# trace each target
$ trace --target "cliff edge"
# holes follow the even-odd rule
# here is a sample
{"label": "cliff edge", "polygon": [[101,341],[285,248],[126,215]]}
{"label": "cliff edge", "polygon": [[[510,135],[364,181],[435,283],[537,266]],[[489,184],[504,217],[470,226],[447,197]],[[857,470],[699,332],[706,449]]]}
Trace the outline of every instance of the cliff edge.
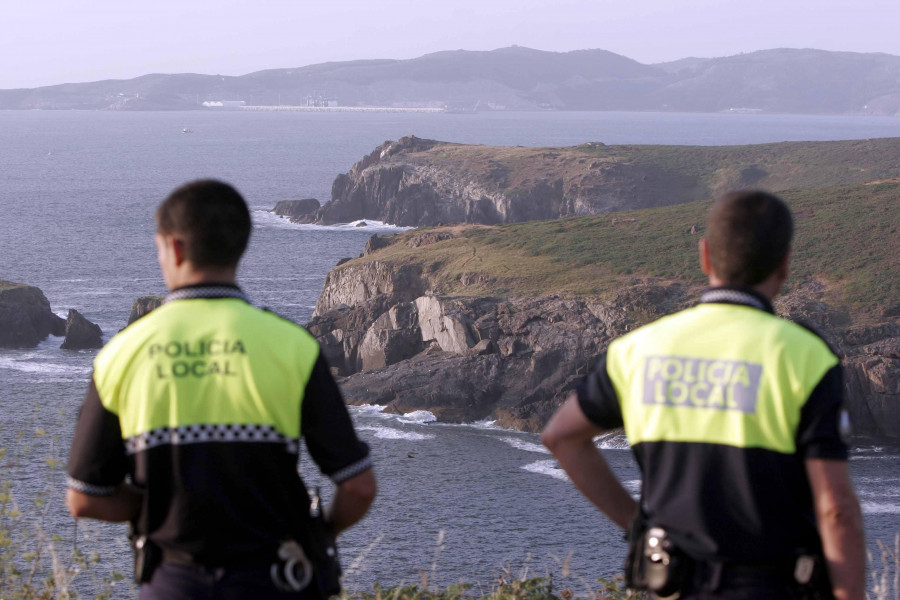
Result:
{"label": "cliff edge", "polygon": [[410,136],[384,143],[334,180],[331,201],[316,210],[308,206],[303,214],[290,214],[296,222],[330,224],[369,219],[404,226],[432,226],[455,223],[497,224],[561,218],[681,204],[706,199],[736,188],[760,187],[774,191],[845,184],[900,177],[900,138],[828,142],[795,142],[741,146],[610,146],[594,142],[572,147],[501,147],[455,144]]}
{"label": "cliff edge", "polygon": [[[388,237],[374,236],[363,256],[336,266],[328,275],[313,318],[307,326],[319,341],[350,403],[383,405],[396,413],[427,409],[444,422],[468,422],[491,417],[503,426],[537,432],[578,380],[589,370],[612,339],[651,320],[693,304],[705,285],[696,263],[696,246],[709,202],[694,203],[625,213],[503,226],[460,226],[411,231]],[[886,275],[897,262],[900,182],[873,182],[867,184],[792,191],[783,194],[797,216],[797,232],[790,285],[776,303],[778,315],[812,324],[835,349],[845,366],[848,397],[857,433],[900,436],[900,282]]]}

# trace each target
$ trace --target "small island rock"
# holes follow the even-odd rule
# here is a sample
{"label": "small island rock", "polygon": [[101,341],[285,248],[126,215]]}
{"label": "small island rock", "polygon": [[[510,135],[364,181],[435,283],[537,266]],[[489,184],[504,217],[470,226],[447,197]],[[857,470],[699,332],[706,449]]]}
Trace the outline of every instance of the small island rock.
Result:
{"label": "small island rock", "polygon": [[32,286],[4,281],[0,281],[0,348],[29,348],[35,346],[51,334],[58,336],[64,335],[65,321],[51,311],[50,304],[48,300],[40,289]]}
{"label": "small island rock", "polygon": [[103,345],[101,328],[84,317],[75,309],[70,309],[68,315],[66,322],[65,333],[65,340],[60,347],[63,349],[70,349],[74,350],[99,348]]}
{"label": "small island rock", "polygon": [[279,201],[271,211],[279,216],[286,217],[290,219],[302,217],[316,211],[320,208],[320,203],[317,199],[311,198],[305,199]]}

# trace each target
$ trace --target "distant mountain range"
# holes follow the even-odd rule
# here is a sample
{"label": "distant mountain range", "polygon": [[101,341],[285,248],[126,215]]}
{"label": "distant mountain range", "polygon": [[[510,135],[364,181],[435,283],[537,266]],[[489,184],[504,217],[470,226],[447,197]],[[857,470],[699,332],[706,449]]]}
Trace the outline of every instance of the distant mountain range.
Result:
{"label": "distant mountain range", "polygon": [[408,60],[367,60],[325,63],[298,68],[265,70],[241,76],[185,74],[151,74],[132,79],[66,84],[29,89],[0,90],[0,109],[188,110],[203,109],[203,102],[242,101],[248,105],[305,105],[309,102],[342,106],[443,107],[461,111],[478,110],[611,110],[900,115],[900,57],[886,54],[834,52],[806,49],[774,49],[720,58],[689,58],[650,66],[604,50],[586,50],[558,53],[513,46],[491,51],[443,51]]}

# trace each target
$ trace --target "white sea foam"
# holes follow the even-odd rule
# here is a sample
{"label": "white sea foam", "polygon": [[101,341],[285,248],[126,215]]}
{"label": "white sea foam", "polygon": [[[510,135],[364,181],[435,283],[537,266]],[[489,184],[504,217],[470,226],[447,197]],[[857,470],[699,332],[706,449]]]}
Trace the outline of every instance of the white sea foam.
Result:
{"label": "white sea foam", "polygon": [[26,373],[30,373],[54,377],[80,378],[90,374],[91,370],[90,366],[78,365],[70,365],[48,362],[38,362],[26,359],[31,355],[25,354],[22,359],[7,357],[0,357],[0,369],[7,369]]}
{"label": "white sea foam", "polygon": [[637,497],[641,494],[642,483],[640,479],[634,479],[630,480],[621,481],[623,486],[633,497]]}
{"label": "white sea foam", "polygon": [[[270,228],[277,228],[316,231],[344,231],[359,230],[383,233],[405,231],[412,227],[402,227],[374,220],[365,219],[342,224],[328,225],[298,224],[273,213],[265,209],[255,209],[252,214],[255,227]],[[367,225],[360,226],[361,222]]]}
{"label": "white sea foam", "polygon": [[531,442],[514,437],[500,437],[499,439],[504,442],[517,449],[529,452],[543,454],[549,454],[549,451],[543,446],[537,443]]}
{"label": "white sea foam", "polygon": [[430,435],[407,431],[389,427],[374,425],[359,425],[356,430],[363,431],[368,431],[372,432],[373,436],[379,439],[394,440],[423,441],[422,440],[434,439],[434,435]]}
{"label": "white sea foam", "polygon": [[549,476],[562,481],[568,481],[568,477],[564,471],[559,467],[556,461],[551,459],[552,460],[542,460],[527,464],[521,467],[523,470],[543,475]]}
{"label": "white sea foam", "polygon": [[626,450],[630,449],[627,439],[622,433],[605,433],[596,438],[596,443],[599,448],[606,450]]}
{"label": "white sea foam", "polygon": [[398,420],[405,423],[428,423],[437,421],[436,415],[426,410],[418,410],[399,416]]}
{"label": "white sea foam", "polygon": [[361,404],[359,405],[351,405],[347,408],[349,408],[351,412],[362,414],[383,414],[384,406],[382,405]]}
{"label": "white sea foam", "polygon": [[891,504],[872,502],[865,502],[861,502],[861,507],[864,514],[896,514],[900,513],[900,504]]}
{"label": "white sea foam", "polygon": [[483,419],[485,420],[477,421],[472,423],[466,424],[466,426],[480,429],[495,430],[503,431],[504,429],[496,424],[496,420],[488,419]]}

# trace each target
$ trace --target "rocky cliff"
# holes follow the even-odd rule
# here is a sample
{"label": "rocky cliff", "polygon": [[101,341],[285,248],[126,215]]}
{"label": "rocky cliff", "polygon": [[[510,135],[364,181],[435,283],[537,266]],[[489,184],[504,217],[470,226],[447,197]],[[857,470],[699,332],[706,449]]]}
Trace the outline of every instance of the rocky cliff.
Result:
{"label": "rocky cliff", "polygon": [[143,296],[135,299],[127,323],[129,325],[159,307],[162,303],[163,297],[159,296]]}
{"label": "rocky cliff", "polygon": [[314,212],[320,208],[320,203],[317,199],[311,198],[296,200],[286,200],[277,202],[275,207],[270,211],[277,215],[293,219],[301,219]]}
{"label": "rocky cliff", "polygon": [[644,146],[607,146],[599,142],[564,148],[496,147],[453,144],[409,136],[382,144],[333,182],[331,201],[316,210],[290,216],[298,222],[329,224],[369,219],[405,226],[431,226],[450,223],[496,224],[560,218],[680,204],[713,197],[728,190],[753,186],[777,191],[812,186],[822,186],[900,177],[900,139],[789,143],[718,147]]}
{"label": "rocky cliff", "polygon": [[[537,432],[577,381],[585,375],[611,340],[645,323],[695,303],[702,289],[702,277],[683,277],[680,258],[657,268],[676,274],[661,277],[647,275],[649,257],[686,253],[685,261],[693,265],[696,239],[681,223],[701,218],[706,204],[655,213],[658,221],[639,211],[626,218],[601,217],[567,220],[564,225],[538,223],[501,228],[453,227],[414,231],[388,238],[373,236],[363,256],[341,264],[329,273],[309,328],[320,342],[349,402],[384,405],[387,410],[405,413],[424,408],[445,422],[465,422],[490,418],[507,427]],[[808,259],[798,252],[794,285],[775,303],[779,315],[807,323],[818,329],[843,359],[852,416],[858,433],[896,436],[900,434],[900,325],[893,280],[881,297],[864,289],[860,299],[844,295],[830,280],[839,278],[856,285],[850,277],[822,266],[820,244],[838,247],[858,241],[852,236],[813,243],[810,237],[823,227],[810,223],[805,202],[814,202],[822,215],[828,215],[829,197],[837,204],[853,196],[845,189],[787,196],[798,214],[802,234],[797,243],[816,255]],[[895,260],[896,226],[886,238],[872,245],[871,259],[878,271]],[[896,186],[870,193],[892,208]],[[615,274],[616,248],[626,256],[621,259],[634,267]],[[597,241],[570,254],[565,253],[586,236]],[[613,237],[612,246],[599,245]],[[889,254],[878,254],[882,244]]]}
{"label": "rocky cliff", "polygon": [[89,321],[75,309],[69,309],[65,325],[65,339],[60,348],[69,350],[98,349],[103,346],[102,335],[102,331],[99,326]]}
{"label": "rocky cliff", "polygon": [[26,348],[35,346],[49,335],[61,336],[65,334],[65,320],[52,313],[49,302],[41,290],[35,287],[3,281],[0,281],[0,348]]}

